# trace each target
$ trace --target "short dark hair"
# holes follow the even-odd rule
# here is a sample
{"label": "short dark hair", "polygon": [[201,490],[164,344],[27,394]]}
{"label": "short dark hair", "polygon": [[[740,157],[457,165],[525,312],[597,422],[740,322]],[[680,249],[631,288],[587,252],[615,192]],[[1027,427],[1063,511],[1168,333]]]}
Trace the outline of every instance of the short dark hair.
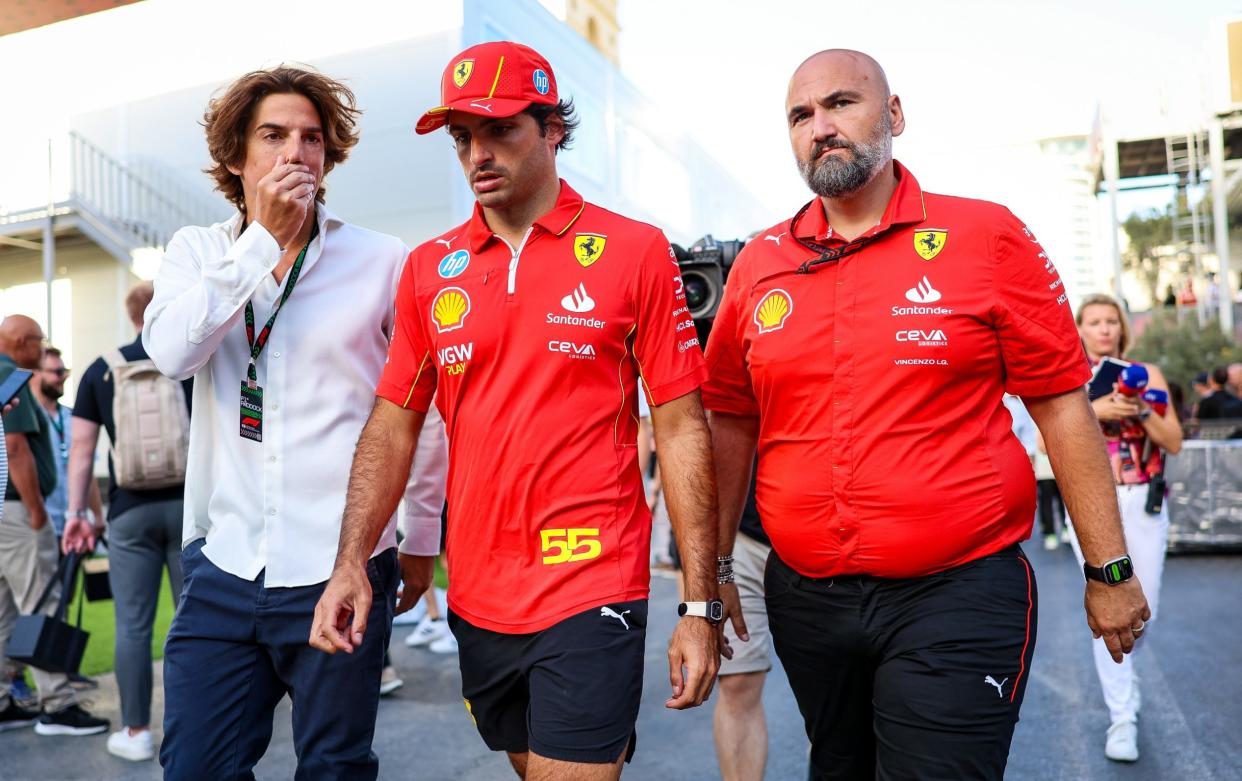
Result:
{"label": "short dark hair", "polygon": [[1211,373],[1211,378],[1214,383],[1223,387],[1228,383],[1228,371],[1226,366],[1214,367]]}
{"label": "short dark hair", "polygon": [[47,346],[44,350],[44,357],[49,357],[62,358],[62,351],[58,348],[54,346]]}
{"label": "short dark hair", "polygon": [[561,99],[555,105],[543,104],[532,104],[523,112],[533,117],[538,124],[541,136],[546,135],[549,118],[554,116],[558,117],[563,127],[564,133],[563,137],[556,147],[558,151],[569,149],[573,142],[573,134],[580,124],[580,120],[576,113],[572,98],[567,100]]}

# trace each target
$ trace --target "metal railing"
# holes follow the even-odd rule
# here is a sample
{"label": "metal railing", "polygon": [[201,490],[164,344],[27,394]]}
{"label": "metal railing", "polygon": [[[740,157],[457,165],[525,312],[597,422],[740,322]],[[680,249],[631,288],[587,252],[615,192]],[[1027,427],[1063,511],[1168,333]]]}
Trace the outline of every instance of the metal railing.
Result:
{"label": "metal railing", "polygon": [[112,157],[78,134],[71,131],[69,135],[70,178],[70,197],[105,219],[135,247],[163,247],[177,229],[186,225],[213,223],[221,217],[222,209],[165,181],[156,186],[137,174],[131,168]]}

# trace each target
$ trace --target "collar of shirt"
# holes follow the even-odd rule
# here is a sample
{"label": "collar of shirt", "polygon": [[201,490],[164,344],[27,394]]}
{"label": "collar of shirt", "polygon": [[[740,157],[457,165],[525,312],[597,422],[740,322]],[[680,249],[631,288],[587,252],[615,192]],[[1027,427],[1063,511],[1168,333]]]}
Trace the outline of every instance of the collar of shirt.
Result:
{"label": "collar of shirt", "polygon": [[[558,237],[565,233],[573,224],[581,214],[586,205],[583,199],[563,178],[560,182],[560,190],[556,204],[551,210],[536,220],[533,224]],[[473,252],[479,253],[495,234],[487,224],[481,205],[476,201],[472,216],[467,225],[468,240]]]}
{"label": "collar of shirt", "polygon": [[[338,227],[347,224],[333,213],[322,203],[316,203],[316,219],[318,223],[320,235],[325,235],[328,226]],[[231,241],[236,241],[239,237],[246,224],[244,216],[240,211],[228,220],[222,223],[222,227],[226,230],[230,237]]]}
{"label": "collar of shirt", "polygon": [[[877,235],[895,226],[918,223],[927,218],[922,190],[914,176],[900,162],[893,160],[894,172],[897,179],[897,186],[892,195],[879,224],[858,238]],[[797,238],[824,243],[835,240],[844,244],[844,239],[834,234],[825,214],[821,200],[816,198],[797,225],[791,227]]]}

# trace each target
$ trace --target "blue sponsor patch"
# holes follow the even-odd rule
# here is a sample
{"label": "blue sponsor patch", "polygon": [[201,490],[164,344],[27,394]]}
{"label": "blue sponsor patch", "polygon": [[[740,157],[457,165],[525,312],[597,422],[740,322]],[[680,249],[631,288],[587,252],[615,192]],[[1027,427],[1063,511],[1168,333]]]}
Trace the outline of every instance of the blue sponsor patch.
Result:
{"label": "blue sponsor patch", "polygon": [[549,92],[550,86],[550,80],[546,72],[541,69],[536,69],[533,74],[533,83],[535,88],[541,95],[545,95]]}
{"label": "blue sponsor patch", "polygon": [[439,262],[438,269],[439,276],[446,279],[457,277],[466,270],[470,260],[470,256],[468,251],[463,249],[451,253],[447,255]]}

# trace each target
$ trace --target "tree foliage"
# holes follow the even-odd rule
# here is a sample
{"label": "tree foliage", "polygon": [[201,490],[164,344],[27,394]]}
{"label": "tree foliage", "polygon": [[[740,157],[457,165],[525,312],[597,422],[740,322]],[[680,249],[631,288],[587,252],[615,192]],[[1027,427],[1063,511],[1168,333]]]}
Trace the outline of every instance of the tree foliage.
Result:
{"label": "tree foliage", "polygon": [[1171,312],[1156,310],[1153,317],[1131,349],[1127,350],[1127,357],[1159,366],[1171,382],[1177,382],[1189,393],[1191,380],[1197,373],[1235,362],[1242,362],[1242,350],[1236,342],[1224,334],[1215,318],[1202,327],[1194,316],[1183,317],[1181,323]]}

